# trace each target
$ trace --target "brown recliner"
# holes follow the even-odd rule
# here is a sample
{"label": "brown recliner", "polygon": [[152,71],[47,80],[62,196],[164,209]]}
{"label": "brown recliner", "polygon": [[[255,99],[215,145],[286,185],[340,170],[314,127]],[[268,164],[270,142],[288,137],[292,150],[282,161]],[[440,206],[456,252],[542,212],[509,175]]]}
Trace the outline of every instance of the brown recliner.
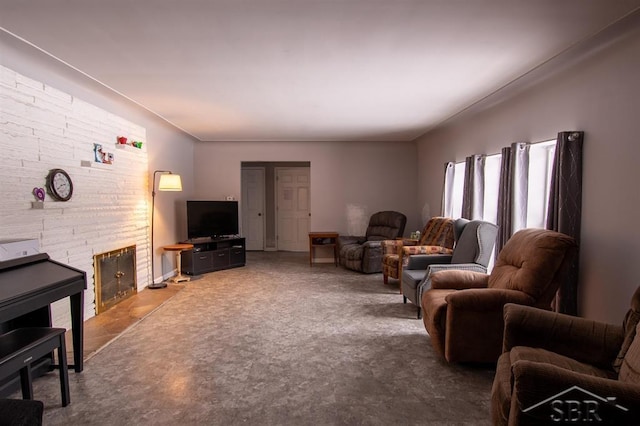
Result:
{"label": "brown recliner", "polygon": [[431,288],[422,294],[423,321],[434,348],[449,362],[463,362],[486,363],[496,362],[502,351],[503,331],[503,306],[508,303],[527,305],[549,310],[559,285],[565,278],[577,255],[577,246],[574,239],[564,234],[544,229],[524,229],[515,233],[501,251],[490,275],[477,272],[456,270],[437,272],[431,275]]}
{"label": "brown recliner", "polygon": [[370,218],[365,236],[340,236],[337,241],[340,264],[346,268],[365,273],[377,273],[382,271],[382,241],[397,238],[403,235],[406,222],[406,216],[400,212],[392,211],[381,211],[373,214]]}
{"label": "brown recliner", "polygon": [[621,326],[608,324],[519,305],[507,304],[504,310],[505,328],[503,353],[498,361],[491,397],[491,412],[494,425],[587,424],[640,425],[640,336],[640,291],[640,286],[633,295],[631,306]]}

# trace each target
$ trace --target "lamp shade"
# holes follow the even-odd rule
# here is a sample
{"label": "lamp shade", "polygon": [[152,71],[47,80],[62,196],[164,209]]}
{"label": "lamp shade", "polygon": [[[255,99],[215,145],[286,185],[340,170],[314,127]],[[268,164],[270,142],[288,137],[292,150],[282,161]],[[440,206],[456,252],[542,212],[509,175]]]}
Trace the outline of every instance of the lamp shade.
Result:
{"label": "lamp shade", "polygon": [[174,174],[161,174],[160,177],[158,188],[161,191],[182,191],[182,186],[181,179],[180,175]]}

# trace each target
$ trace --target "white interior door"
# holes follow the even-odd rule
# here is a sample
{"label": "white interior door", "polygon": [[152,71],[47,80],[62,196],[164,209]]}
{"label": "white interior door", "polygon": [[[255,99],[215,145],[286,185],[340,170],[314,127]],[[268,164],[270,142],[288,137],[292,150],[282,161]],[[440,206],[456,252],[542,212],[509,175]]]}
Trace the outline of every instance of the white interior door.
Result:
{"label": "white interior door", "polygon": [[246,250],[264,250],[265,226],[265,168],[242,168],[242,175],[241,179],[242,191],[242,213],[243,235],[246,240]]}
{"label": "white interior door", "polygon": [[278,250],[289,251],[308,251],[308,234],[310,226],[310,169],[306,167],[296,167],[294,168],[276,168],[276,199],[277,203],[276,210],[277,219],[276,224]]}

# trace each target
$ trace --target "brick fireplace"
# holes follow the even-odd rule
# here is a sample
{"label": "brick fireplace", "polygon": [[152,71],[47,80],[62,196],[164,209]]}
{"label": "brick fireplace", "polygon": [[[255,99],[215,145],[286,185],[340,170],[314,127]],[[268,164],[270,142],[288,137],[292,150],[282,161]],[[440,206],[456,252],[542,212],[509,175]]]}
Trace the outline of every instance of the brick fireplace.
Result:
{"label": "brick fireplace", "polygon": [[[5,184],[6,204],[0,224],[0,234],[5,238],[38,239],[41,251],[57,261],[85,271],[87,275],[87,289],[85,293],[85,320],[104,309],[95,305],[94,255],[133,246],[134,270],[116,270],[125,273],[113,285],[101,299],[108,305],[107,300],[124,298],[122,285],[144,288],[150,280],[150,255],[149,210],[150,198],[146,129],[125,117],[121,117],[48,85],[20,74],[0,65],[0,89],[4,123],[0,132],[3,150],[0,163],[10,177]],[[32,207],[34,187],[44,187],[48,171],[55,168],[63,168],[73,180],[74,192],[72,198],[65,202],[55,201],[48,195],[40,208]],[[55,326],[71,328],[68,304],[55,302],[50,313]],[[97,143],[114,156],[110,165],[95,162],[95,147]],[[141,148],[116,143],[120,135],[143,143]]]}

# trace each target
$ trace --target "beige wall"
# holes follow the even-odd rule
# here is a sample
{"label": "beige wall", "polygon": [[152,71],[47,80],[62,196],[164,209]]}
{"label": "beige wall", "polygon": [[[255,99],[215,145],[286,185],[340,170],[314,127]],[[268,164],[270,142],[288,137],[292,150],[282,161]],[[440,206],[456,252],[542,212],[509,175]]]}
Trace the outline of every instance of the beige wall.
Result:
{"label": "beige wall", "polygon": [[433,205],[440,204],[443,163],[450,160],[460,160],[472,153],[496,153],[504,146],[516,141],[539,141],[554,138],[560,130],[585,130],[584,155],[582,235],[579,303],[580,315],[599,320],[620,323],[629,306],[630,297],[640,282],[640,269],[637,264],[640,257],[640,223],[637,218],[640,207],[640,168],[637,163],[640,158],[640,79],[640,30],[636,29],[615,40],[610,40],[605,49],[595,49],[570,68],[564,69],[507,101],[475,114],[467,114],[443,127],[420,138],[418,142],[419,176],[418,198]]}
{"label": "beige wall", "polygon": [[195,196],[204,199],[222,199],[227,195],[234,195],[241,202],[241,162],[276,161],[301,161],[310,162],[311,178],[311,230],[335,230],[345,235],[350,229],[347,216],[351,206],[360,206],[368,215],[381,210],[399,210],[408,216],[407,230],[417,228],[422,221],[415,197],[417,189],[416,148],[413,142],[235,142],[208,142],[196,144],[194,161],[195,179]]}

